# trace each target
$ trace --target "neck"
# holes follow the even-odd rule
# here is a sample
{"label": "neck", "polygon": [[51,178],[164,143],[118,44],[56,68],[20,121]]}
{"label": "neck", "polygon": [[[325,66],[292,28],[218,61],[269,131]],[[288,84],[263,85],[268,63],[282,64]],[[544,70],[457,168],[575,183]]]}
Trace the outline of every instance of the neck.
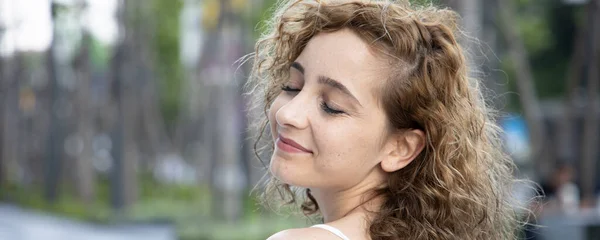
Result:
{"label": "neck", "polygon": [[377,211],[382,203],[383,199],[382,197],[371,194],[372,187],[356,187],[356,188],[345,190],[332,190],[311,188],[311,193],[317,202],[321,213],[324,218],[324,222],[327,223],[335,221],[345,217],[351,214],[360,214],[366,217],[370,216],[369,212],[373,212]]}

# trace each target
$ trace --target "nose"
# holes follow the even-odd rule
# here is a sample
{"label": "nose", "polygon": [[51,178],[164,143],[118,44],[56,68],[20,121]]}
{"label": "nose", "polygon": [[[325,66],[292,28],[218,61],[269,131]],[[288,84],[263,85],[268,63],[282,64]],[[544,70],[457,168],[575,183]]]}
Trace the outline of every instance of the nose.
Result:
{"label": "nose", "polygon": [[308,120],[309,108],[310,104],[309,99],[303,98],[302,94],[298,94],[286,103],[276,112],[275,117],[278,125],[284,127],[291,127],[299,129],[303,129],[307,127],[309,122]]}

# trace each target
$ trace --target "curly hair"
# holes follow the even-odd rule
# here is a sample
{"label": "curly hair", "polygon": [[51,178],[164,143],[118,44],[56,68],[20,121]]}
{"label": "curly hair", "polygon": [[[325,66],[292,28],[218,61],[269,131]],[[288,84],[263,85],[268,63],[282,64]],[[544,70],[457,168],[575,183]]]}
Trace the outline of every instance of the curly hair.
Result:
{"label": "curly hair", "polygon": [[[256,44],[252,72],[247,84],[247,91],[253,98],[251,109],[261,109],[252,118],[258,135],[255,144],[255,152],[258,157],[273,150],[272,139],[262,137],[268,133],[268,109],[281,90],[280,86],[288,79],[291,64],[299,55],[312,37],[319,33],[336,31],[345,28],[350,29],[388,61],[392,73],[377,86],[380,105],[388,117],[389,125],[397,129],[422,129],[426,135],[426,147],[411,164],[391,174],[386,187],[376,191],[386,198],[370,225],[369,234],[372,239],[513,239],[519,222],[510,201],[514,165],[502,148],[499,128],[494,121],[493,112],[486,104],[477,80],[469,76],[464,51],[456,40],[459,35],[456,12],[432,6],[415,6],[405,1],[348,1],[298,0],[294,1],[280,1],[266,31]],[[263,196],[268,200],[278,195],[289,203],[301,202],[302,210],[307,214],[319,214],[318,205],[307,188],[303,198],[298,198],[289,186],[270,176]]]}

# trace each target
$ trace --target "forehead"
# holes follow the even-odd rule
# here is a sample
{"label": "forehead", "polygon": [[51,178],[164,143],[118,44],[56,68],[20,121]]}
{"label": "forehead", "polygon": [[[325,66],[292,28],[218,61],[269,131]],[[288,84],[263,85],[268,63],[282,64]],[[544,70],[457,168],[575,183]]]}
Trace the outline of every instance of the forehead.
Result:
{"label": "forehead", "polygon": [[383,59],[375,54],[372,48],[353,32],[347,29],[343,29],[338,31],[327,33],[320,33],[312,38],[307,45],[296,61],[305,67],[307,77],[310,78],[321,75],[329,77],[338,81],[347,87],[358,99],[361,103],[367,101],[373,101],[365,98],[373,98],[371,90],[378,86],[383,79],[389,72],[389,67]]}

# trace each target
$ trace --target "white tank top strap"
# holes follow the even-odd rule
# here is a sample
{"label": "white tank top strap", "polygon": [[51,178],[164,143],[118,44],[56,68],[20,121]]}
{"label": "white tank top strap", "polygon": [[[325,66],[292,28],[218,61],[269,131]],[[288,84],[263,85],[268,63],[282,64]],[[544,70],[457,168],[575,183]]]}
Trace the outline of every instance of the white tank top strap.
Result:
{"label": "white tank top strap", "polygon": [[329,225],[323,224],[318,224],[316,225],[310,226],[313,227],[320,228],[328,231],[332,233],[340,238],[344,240],[351,240],[338,229]]}

